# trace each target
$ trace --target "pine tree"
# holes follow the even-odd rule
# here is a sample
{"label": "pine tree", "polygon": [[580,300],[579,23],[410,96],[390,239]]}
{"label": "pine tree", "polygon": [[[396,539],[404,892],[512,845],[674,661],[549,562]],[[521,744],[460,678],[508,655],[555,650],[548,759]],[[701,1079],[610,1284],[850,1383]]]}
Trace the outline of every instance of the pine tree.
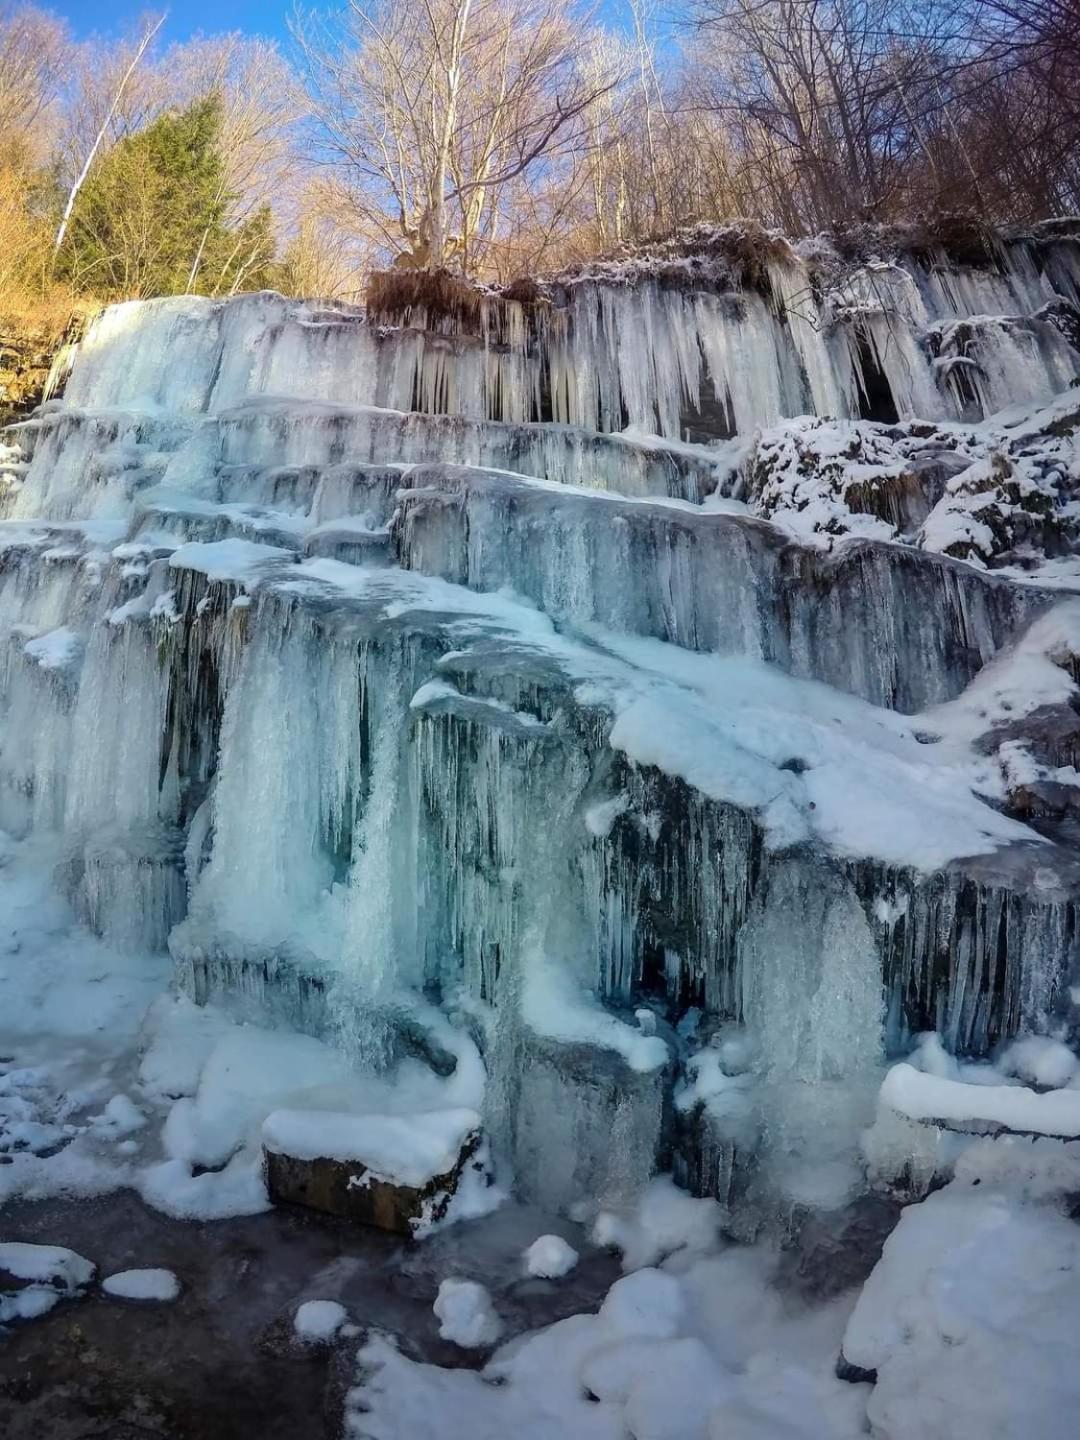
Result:
{"label": "pine tree", "polygon": [[222,110],[220,99],[212,94],[179,111],[165,113],[141,130],[123,139],[99,161],[80,193],[60,259],[62,270],[79,289],[114,298],[185,293],[221,294],[266,284],[274,252],[270,213],[265,208],[240,225],[228,226],[227,215],[233,196],[229,193],[221,144]]}

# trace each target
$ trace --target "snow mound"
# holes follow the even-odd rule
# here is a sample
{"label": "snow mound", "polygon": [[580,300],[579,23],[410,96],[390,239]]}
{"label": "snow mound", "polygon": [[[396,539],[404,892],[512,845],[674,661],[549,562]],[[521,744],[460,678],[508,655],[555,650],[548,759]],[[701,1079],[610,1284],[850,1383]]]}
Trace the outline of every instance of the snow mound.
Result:
{"label": "snow mound", "polygon": [[1080,1061],[1071,1049],[1062,1042],[1047,1036],[1026,1036],[1012,1042],[1001,1055],[998,1066],[1005,1075],[1015,1076],[1027,1083],[1050,1089],[1064,1087],[1072,1083],[1080,1071]]}
{"label": "snow mound", "polygon": [[555,1235],[545,1235],[540,1237],[527,1248],[523,1257],[527,1274],[534,1277],[553,1279],[565,1276],[577,1265],[578,1253],[562,1237]]}
{"label": "snow mound", "polygon": [[601,1211],[593,1225],[592,1240],[601,1247],[619,1249],[623,1256],[623,1268],[630,1271],[656,1264],[675,1253],[685,1257],[709,1253],[715,1246],[723,1211],[718,1203],[710,1198],[695,1198],[675,1185],[670,1177],[664,1176],[651,1181],[641,1196],[633,1215],[628,1217]]}
{"label": "snow mound", "polygon": [[1074,1361],[1075,1337],[1080,1326],[1080,1226],[1047,1208],[1023,1205],[1004,1193],[990,1193],[954,1183],[906,1210],[858,1299],[844,1335],[843,1354],[849,1363],[878,1373],[868,1408],[873,1433],[894,1440],[986,1440],[990,1436],[1038,1435],[1041,1440],[1073,1440],[1080,1401],[1080,1373]]}
{"label": "snow mound", "polygon": [[495,1344],[503,1330],[503,1323],[494,1309],[489,1292],[485,1287],[475,1282],[447,1279],[441,1283],[432,1309],[440,1322],[439,1332],[441,1337],[462,1348],[470,1349],[485,1348]]}
{"label": "snow mound", "polygon": [[348,1320],[348,1312],[339,1302],[325,1300],[311,1300],[299,1305],[294,1318],[294,1330],[297,1337],[306,1344],[328,1344]]}
{"label": "snow mound", "polygon": [[620,1336],[640,1336],[661,1340],[670,1339],[677,1335],[684,1317],[685,1299],[681,1286],[675,1278],[659,1270],[646,1268],[625,1277],[613,1286],[601,1306],[600,1317]]}

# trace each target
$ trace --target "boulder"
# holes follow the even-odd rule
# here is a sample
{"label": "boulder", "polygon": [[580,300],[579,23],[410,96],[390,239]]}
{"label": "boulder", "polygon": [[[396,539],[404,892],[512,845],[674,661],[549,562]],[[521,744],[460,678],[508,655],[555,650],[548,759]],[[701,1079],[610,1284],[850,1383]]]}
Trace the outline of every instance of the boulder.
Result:
{"label": "boulder", "polygon": [[284,1110],[271,1113],[263,1127],[264,1164],[268,1193],[273,1203],[300,1205],[364,1225],[411,1237],[445,1217],[468,1164],[481,1165],[476,1156],[482,1142],[478,1116],[473,1111],[455,1110],[415,1116],[359,1116]]}

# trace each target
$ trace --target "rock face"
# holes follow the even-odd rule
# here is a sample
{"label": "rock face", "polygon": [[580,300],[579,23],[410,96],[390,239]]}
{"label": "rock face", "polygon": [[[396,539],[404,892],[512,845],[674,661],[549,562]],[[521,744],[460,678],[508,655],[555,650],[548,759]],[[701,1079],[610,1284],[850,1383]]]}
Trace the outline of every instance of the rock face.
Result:
{"label": "rock face", "polygon": [[0,333],[0,423],[5,423],[31,412],[35,407],[61,390],[70,370],[76,348],[86,327],[88,316],[80,312],[74,314],[58,335],[50,335],[38,327],[21,327],[11,321]]}
{"label": "rock face", "polygon": [[[523,1191],[565,1209],[599,1194],[625,1196],[673,1156],[693,1188],[762,1210],[849,1203],[884,1053],[933,1028],[953,1052],[984,1055],[1021,1030],[1073,1025],[1080,964],[1080,878],[1073,793],[1080,643],[1074,330],[1064,323],[1080,295],[1080,244],[1061,227],[998,241],[977,263],[881,239],[881,254],[803,260],[783,241],[697,235],[700,246],[459,304],[435,318],[390,286],[377,315],[263,295],[114,306],[83,339],[65,396],[6,432],[0,457],[0,826],[54,845],[59,878],[87,924],[133,950],[168,948],[190,996],[337,1040],[375,1070],[405,1061],[421,1014],[470,1029],[487,1070],[481,1125]],[[458,1167],[457,1155],[399,1195],[348,1186],[356,1166],[282,1149],[268,1163],[277,1193],[408,1226]],[[742,1036],[745,1062],[711,1064],[730,1029]]]}

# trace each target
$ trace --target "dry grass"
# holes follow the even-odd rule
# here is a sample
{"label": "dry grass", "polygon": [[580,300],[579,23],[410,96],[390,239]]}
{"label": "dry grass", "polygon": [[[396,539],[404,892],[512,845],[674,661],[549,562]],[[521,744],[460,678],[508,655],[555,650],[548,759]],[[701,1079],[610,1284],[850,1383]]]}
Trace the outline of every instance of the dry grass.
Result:
{"label": "dry grass", "polygon": [[842,259],[858,263],[877,257],[908,254],[928,264],[934,263],[943,255],[951,264],[981,268],[994,268],[999,264],[1002,235],[998,229],[972,214],[943,212],[916,218],[910,222],[893,225],[863,225],[834,231],[830,237],[834,247]]}
{"label": "dry grass", "polygon": [[367,286],[367,312],[373,323],[395,326],[413,326],[440,334],[478,336],[496,344],[506,342],[514,331],[513,318],[507,311],[510,304],[522,306],[529,316],[550,304],[541,285],[533,278],[523,278],[499,288],[480,285],[445,270],[396,269],[371,273]]}
{"label": "dry grass", "polygon": [[374,272],[368,278],[366,296],[368,314],[374,322],[398,326],[417,325],[425,329],[453,333],[479,331],[487,292],[446,270],[394,269]]}
{"label": "dry grass", "polygon": [[30,408],[41,399],[55,355],[81,328],[95,307],[77,299],[68,287],[52,279],[52,229],[46,217],[35,211],[29,199],[32,192],[31,177],[15,146],[0,154],[0,380],[0,408],[9,412]]}
{"label": "dry grass", "polygon": [[770,296],[769,264],[790,261],[795,257],[786,238],[752,220],[738,220],[720,225],[700,224],[613,251],[575,267],[556,276],[559,283],[569,284],[588,279],[633,281],[648,278],[667,288],[703,289],[716,288],[755,289]]}

